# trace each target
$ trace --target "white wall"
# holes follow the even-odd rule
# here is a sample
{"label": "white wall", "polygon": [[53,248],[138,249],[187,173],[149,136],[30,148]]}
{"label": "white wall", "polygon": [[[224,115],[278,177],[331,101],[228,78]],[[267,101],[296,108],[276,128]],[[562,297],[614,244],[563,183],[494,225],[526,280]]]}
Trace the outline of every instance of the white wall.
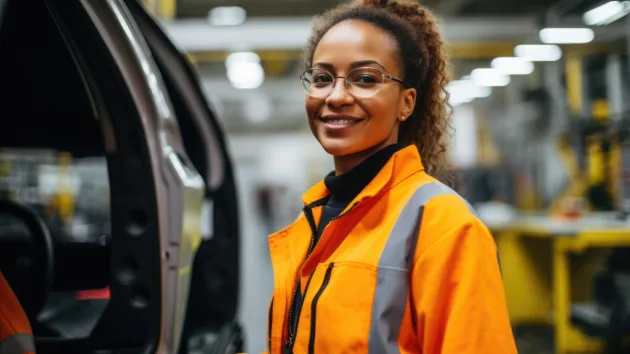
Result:
{"label": "white wall", "polygon": [[469,168],[474,167],[477,163],[478,158],[477,145],[477,123],[474,110],[472,106],[467,104],[463,104],[455,107],[452,116],[452,125],[455,130],[450,142],[449,149],[450,158],[453,163],[460,168]]}
{"label": "white wall", "polygon": [[236,135],[228,136],[228,142],[235,166],[241,216],[241,291],[239,311],[239,320],[243,324],[246,338],[246,353],[259,353],[265,350],[268,307],[273,289],[273,275],[269,257],[267,240],[268,232],[259,212],[256,196],[259,187],[263,185],[285,186],[286,192],[279,195],[274,207],[277,230],[292,222],[301,210],[302,205],[301,196],[313,183],[322,178],[332,169],[332,160],[322,149],[310,133],[287,133],[268,135]]}

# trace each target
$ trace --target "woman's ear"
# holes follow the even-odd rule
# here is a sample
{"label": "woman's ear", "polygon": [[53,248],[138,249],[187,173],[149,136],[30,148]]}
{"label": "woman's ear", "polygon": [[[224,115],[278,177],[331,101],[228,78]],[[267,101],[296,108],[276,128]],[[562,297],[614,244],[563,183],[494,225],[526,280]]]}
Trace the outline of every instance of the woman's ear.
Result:
{"label": "woman's ear", "polygon": [[416,93],[417,95],[416,89],[412,88],[408,89],[405,89],[403,92],[402,102],[401,113],[404,117],[408,117],[413,113],[416,101]]}

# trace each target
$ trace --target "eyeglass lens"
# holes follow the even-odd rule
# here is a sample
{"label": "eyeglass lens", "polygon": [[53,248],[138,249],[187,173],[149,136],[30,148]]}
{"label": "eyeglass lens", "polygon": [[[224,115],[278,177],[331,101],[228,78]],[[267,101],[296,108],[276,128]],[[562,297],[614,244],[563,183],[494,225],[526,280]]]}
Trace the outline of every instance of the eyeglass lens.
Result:
{"label": "eyeglass lens", "polygon": [[[369,97],[375,94],[380,88],[383,81],[383,74],[379,70],[372,68],[360,68],[352,71],[348,74],[344,83],[351,94],[357,97]],[[301,79],[303,87],[307,94],[314,97],[326,97],[332,93],[336,80],[333,75],[326,71],[321,69],[310,69],[303,74]]]}

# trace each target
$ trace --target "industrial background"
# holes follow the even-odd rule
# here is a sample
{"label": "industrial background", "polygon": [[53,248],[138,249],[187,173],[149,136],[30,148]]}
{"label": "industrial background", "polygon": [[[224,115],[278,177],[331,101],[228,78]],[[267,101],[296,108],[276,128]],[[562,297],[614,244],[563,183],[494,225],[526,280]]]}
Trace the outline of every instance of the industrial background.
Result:
{"label": "industrial background", "polygon": [[[458,188],[492,230],[500,252],[509,311],[520,353],[628,353],[622,342],[630,335],[630,190],[630,59],[630,2],[593,0],[426,0],[422,2],[438,15],[451,59],[449,92],[453,113],[453,132],[449,142],[449,157],[459,177]],[[258,353],[265,350],[268,308],[274,282],[267,247],[267,235],[292,222],[301,208],[301,194],[333,169],[332,161],[312,137],[304,112],[304,94],[298,79],[305,67],[300,57],[310,31],[313,16],[344,2],[331,0],[138,0],[192,67],[205,99],[224,132],[231,161],[234,165],[235,192],[238,197],[238,255],[234,264],[209,273],[205,283],[219,294],[232,280],[238,283],[238,296],[234,295],[236,317],[245,352]],[[83,157],[52,148],[26,149],[24,144],[9,147],[6,143],[0,153],[0,192],[20,203],[38,205],[48,221],[65,231],[69,243],[103,242],[102,236],[110,234],[110,174],[104,156]],[[220,296],[209,299],[218,308],[234,304]]]}

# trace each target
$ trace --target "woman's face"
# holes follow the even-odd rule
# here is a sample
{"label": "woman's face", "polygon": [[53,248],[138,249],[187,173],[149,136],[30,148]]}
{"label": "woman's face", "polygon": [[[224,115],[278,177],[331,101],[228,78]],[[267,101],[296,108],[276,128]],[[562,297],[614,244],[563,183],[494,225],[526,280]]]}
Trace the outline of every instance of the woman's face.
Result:
{"label": "woman's face", "polygon": [[[377,150],[381,147],[397,142],[399,124],[403,116],[406,118],[412,113],[415,102],[415,89],[405,89],[401,83],[386,78],[375,94],[369,97],[356,97],[345,85],[343,79],[336,78],[332,91],[325,97],[314,97],[307,94],[305,103],[310,129],[325,151],[334,156],[344,156]],[[334,26],[323,36],[314,53],[313,60],[313,68],[326,70],[335,77],[344,77],[354,69],[364,67],[376,68],[386,75],[402,79],[403,73],[395,41],[383,30],[367,22],[355,20],[347,20]]]}

